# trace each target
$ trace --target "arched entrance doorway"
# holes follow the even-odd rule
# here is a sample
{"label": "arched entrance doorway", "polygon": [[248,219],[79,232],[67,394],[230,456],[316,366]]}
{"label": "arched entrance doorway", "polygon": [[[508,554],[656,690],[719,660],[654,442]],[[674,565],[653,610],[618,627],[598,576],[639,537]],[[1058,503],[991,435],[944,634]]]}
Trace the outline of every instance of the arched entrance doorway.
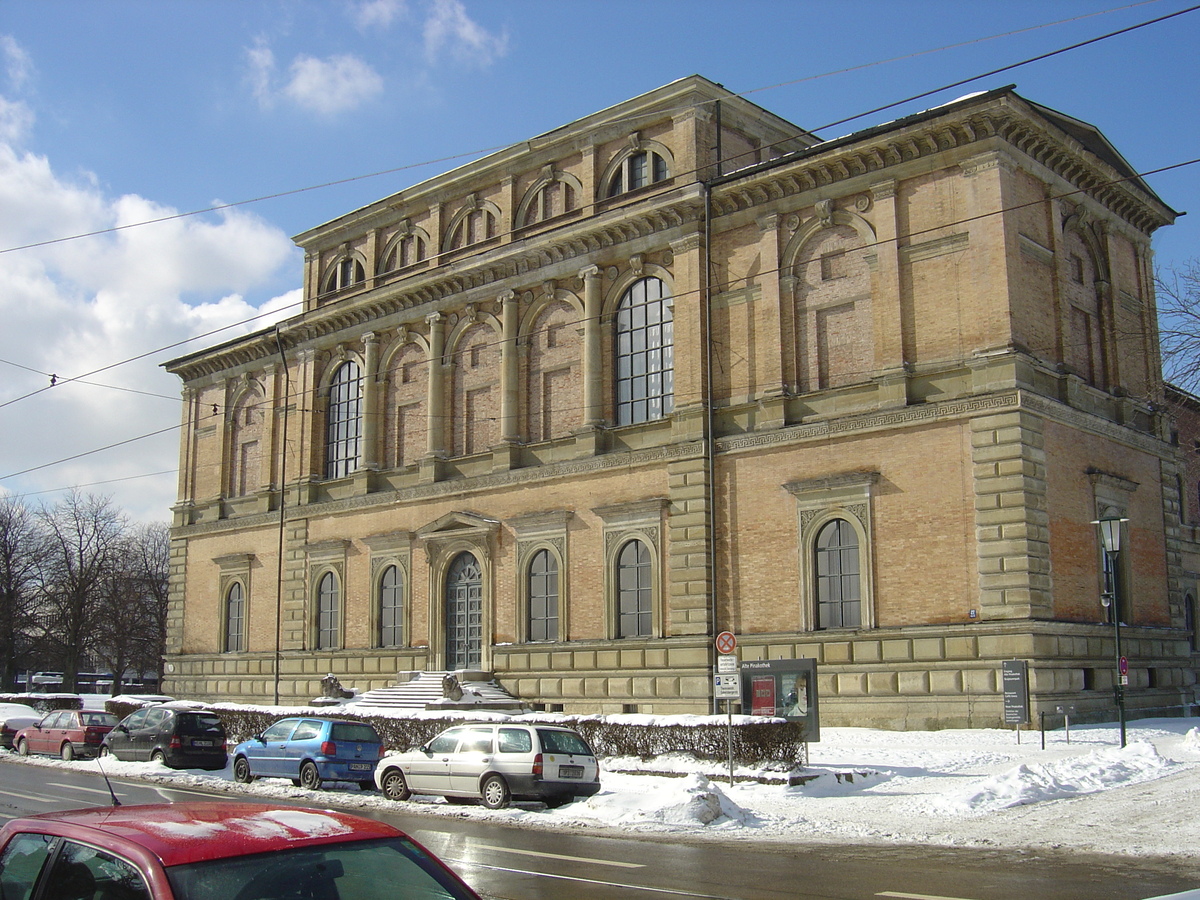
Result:
{"label": "arched entrance doorway", "polygon": [[450,671],[469,669],[479,670],[482,665],[482,574],[480,565],[474,555],[468,552],[461,552],[452,562],[447,573],[445,591],[446,651],[446,669]]}

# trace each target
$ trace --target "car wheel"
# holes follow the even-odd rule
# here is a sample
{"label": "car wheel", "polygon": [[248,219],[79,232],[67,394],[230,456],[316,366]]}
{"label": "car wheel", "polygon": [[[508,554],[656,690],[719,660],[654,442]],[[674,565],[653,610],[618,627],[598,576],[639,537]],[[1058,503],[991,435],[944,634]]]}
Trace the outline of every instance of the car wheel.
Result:
{"label": "car wheel", "polygon": [[29,756],[29,749],[27,741],[25,739],[21,739],[17,745],[18,754],[22,756]]}
{"label": "car wheel", "polygon": [[111,751],[108,746],[102,744],[98,752],[99,757],[107,759],[112,755]]}
{"label": "car wheel", "polygon": [[543,802],[548,809],[557,809],[569,803],[574,798],[568,797],[548,797],[550,798],[545,798]]}
{"label": "car wheel", "polygon": [[310,761],[305,761],[301,766],[299,774],[301,787],[309,790],[318,790],[321,788],[322,780],[316,765]]}
{"label": "car wheel", "polygon": [[60,749],[60,756],[63,761],[73,761],[76,757],[75,751],[73,745],[69,742],[64,742]]}
{"label": "car wheel", "polygon": [[503,777],[493,774],[486,778],[481,787],[481,796],[483,804],[490,809],[500,809],[508,806],[511,796],[508,786]]}
{"label": "car wheel", "polygon": [[166,760],[165,755],[161,749],[155,749],[150,756],[150,761],[162,765],[166,766]]}
{"label": "car wheel", "polygon": [[411,793],[402,772],[397,769],[390,769],[385,774],[382,780],[382,792],[388,798],[395,801],[404,801],[410,799]]}
{"label": "car wheel", "polygon": [[247,759],[242,756],[238,756],[235,760],[233,766],[233,772],[234,780],[240,783],[248,784],[254,781],[254,777],[251,773],[250,767]]}
{"label": "car wheel", "polygon": [[366,781],[362,781],[358,782],[361,791],[374,791],[376,787],[373,780]]}

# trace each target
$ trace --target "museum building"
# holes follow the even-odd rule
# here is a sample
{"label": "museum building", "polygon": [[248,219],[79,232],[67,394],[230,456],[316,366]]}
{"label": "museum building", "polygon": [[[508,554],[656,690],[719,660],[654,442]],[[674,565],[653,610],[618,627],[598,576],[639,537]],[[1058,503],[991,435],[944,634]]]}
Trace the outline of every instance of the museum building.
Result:
{"label": "museum building", "polygon": [[[328,672],[361,691],[396,684],[416,673],[478,673],[536,708],[574,713],[704,713],[713,710],[714,637],[733,632],[742,661],[814,659],[822,722],[917,728],[1001,723],[1003,662],[1025,660],[1032,711],[1113,717],[1116,631],[1129,664],[1126,703],[1134,715],[1196,703],[1195,585],[1182,520],[1183,461],[1160,378],[1150,236],[1177,216],[1094,127],[1001,88],[825,141],[709,81],[693,75],[450,171],[303,233],[303,311],[270,328],[168,362],[184,384],[180,476],[172,533],[171,602],[164,691],[180,697],[290,703],[314,697]],[[1121,550],[1106,554],[1095,521],[1121,518]]]}

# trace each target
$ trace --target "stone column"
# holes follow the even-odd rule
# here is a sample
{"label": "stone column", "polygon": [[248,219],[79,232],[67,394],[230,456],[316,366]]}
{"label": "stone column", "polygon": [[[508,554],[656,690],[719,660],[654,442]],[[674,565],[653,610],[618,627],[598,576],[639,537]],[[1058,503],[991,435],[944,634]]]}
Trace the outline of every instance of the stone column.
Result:
{"label": "stone column", "polygon": [[747,319],[747,328],[754,329],[753,339],[758,352],[754,355],[754,382],[748,386],[760,409],[755,428],[759,430],[780,428],[785,424],[785,411],[784,312],[781,291],[779,240],[779,215],[771,214],[759,219],[757,223],[760,231],[759,250],[760,261],[759,270],[762,274],[757,285],[746,284],[751,312]]}
{"label": "stone column", "polygon": [[445,427],[444,416],[445,402],[444,389],[445,367],[444,361],[445,339],[445,318],[439,313],[433,313],[425,318],[430,330],[429,341],[427,396],[427,453],[419,462],[421,482],[437,481],[439,469],[438,465],[445,455],[444,441]]}
{"label": "stone column", "polygon": [[498,297],[502,308],[501,377],[501,442],[516,443],[520,441],[519,403],[519,359],[518,336],[519,316],[516,294],[511,290],[503,293]]}
{"label": "stone column", "polygon": [[907,371],[904,341],[904,306],[901,295],[900,258],[898,239],[900,229],[896,199],[896,181],[887,181],[871,186],[871,201],[873,205],[876,245],[867,251],[867,259],[872,271],[872,314],[874,333],[874,364],[879,374],[876,379],[881,407],[907,405]]}
{"label": "stone column", "polygon": [[279,365],[272,363],[265,367],[263,374],[264,394],[262,402],[262,416],[260,464],[260,474],[258,490],[259,494],[267,494],[275,488],[277,464],[275,457],[278,395],[278,377]]}
{"label": "stone column", "polygon": [[584,282],[583,301],[584,311],[582,353],[583,377],[583,426],[596,427],[603,423],[602,390],[601,327],[602,304],[600,270],[595,264],[581,269],[578,275]]}
{"label": "stone column", "polygon": [[362,336],[365,366],[362,376],[362,447],[360,457],[359,471],[377,471],[379,467],[378,429],[379,417],[378,361],[379,351],[379,336],[372,332],[368,332]]}

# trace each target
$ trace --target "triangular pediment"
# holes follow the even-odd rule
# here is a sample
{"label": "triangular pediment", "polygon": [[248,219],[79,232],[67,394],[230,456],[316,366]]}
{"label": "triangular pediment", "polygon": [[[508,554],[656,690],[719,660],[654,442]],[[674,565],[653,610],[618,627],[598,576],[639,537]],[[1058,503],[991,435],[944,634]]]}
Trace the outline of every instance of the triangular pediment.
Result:
{"label": "triangular pediment", "polygon": [[436,537],[444,537],[466,532],[494,531],[499,528],[500,521],[471,512],[456,511],[447,514],[419,529],[417,533],[418,538],[425,540]]}

